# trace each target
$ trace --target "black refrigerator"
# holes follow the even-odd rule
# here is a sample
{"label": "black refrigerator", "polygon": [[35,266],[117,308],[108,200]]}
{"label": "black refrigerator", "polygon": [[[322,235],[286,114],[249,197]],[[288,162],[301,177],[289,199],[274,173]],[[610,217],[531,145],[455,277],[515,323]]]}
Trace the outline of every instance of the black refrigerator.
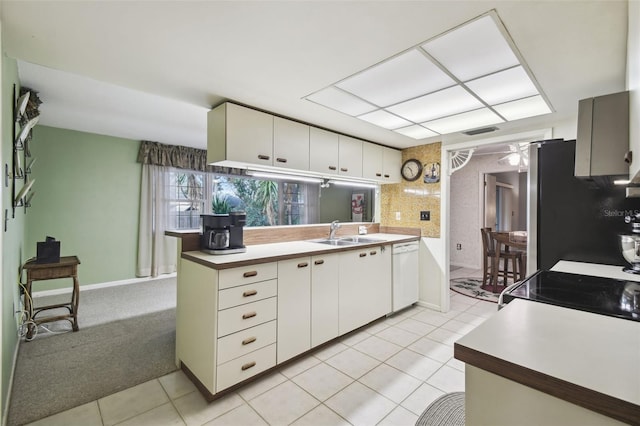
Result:
{"label": "black refrigerator", "polygon": [[618,234],[630,234],[631,228],[624,220],[625,216],[640,211],[640,198],[626,198],[624,185],[597,185],[592,181],[576,178],[574,174],[576,140],[565,141],[556,139],[534,143],[538,146],[537,153],[537,248],[538,269],[550,269],[560,260],[564,260],[626,266],[627,264],[620,251]]}

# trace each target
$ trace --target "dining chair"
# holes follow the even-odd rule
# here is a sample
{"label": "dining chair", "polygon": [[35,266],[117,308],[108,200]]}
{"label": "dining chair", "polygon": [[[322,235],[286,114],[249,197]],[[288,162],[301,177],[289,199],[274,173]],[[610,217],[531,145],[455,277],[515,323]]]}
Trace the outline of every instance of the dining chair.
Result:
{"label": "dining chair", "polygon": [[[483,251],[483,287],[489,284],[494,286],[494,291],[497,291],[497,280],[501,275],[505,286],[509,277],[515,282],[520,279],[522,260],[521,253],[516,251],[510,251],[507,245],[503,250],[500,246],[500,251],[496,260],[496,247],[503,245],[496,240],[495,234],[489,227],[481,228]],[[494,275],[493,264],[497,265],[496,270]]]}
{"label": "dining chair", "polygon": [[[509,284],[507,282],[510,277],[515,282],[521,279],[520,277],[522,273],[521,269],[523,264],[522,259],[522,252],[518,251],[510,251],[509,245],[497,239],[497,232],[490,232],[490,238],[492,246],[495,250],[497,246],[499,251],[498,268],[497,273],[492,276],[496,279],[494,286],[495,290],[497,287],[497,278],[502,275],[504,287]],[[500,268],[500,260],[503,260],[503,266]]]}

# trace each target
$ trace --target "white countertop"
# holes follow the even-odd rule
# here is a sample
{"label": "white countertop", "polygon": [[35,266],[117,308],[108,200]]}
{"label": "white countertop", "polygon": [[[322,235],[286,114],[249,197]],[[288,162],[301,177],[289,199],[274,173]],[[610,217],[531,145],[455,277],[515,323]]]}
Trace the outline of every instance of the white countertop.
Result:
{"label": "white countertop", "polygon": [[[183,253],[183,257],[203,263],[209,264],[214,268],[219,267],[224,268],[232,264],[256,261],[268,261],[275,258],[297,256],[305,256],[334,251],[355,250],[361,247],[371,247],[371,245],[335,246],[307,241],[294,241],[290,242],[286,242],[252,245],[247,247],[247,251],[243,253],[216,255],[209,254],[199,251],[191,251]],[[373,234],[359,235],[363,238],[379,239],[382,245],[392,244],[410,239],[420,239],[416,236],[396,234],[377,233]]]}
{"label": "white countertop", "polygon": [[640,282],[640,275],[628,273],[623,271],[623,266],[617,266],[596,264],[570,261],[560,261],[550,269],[553,271],[569,273],[610,278],[629,281],[635,281]]}

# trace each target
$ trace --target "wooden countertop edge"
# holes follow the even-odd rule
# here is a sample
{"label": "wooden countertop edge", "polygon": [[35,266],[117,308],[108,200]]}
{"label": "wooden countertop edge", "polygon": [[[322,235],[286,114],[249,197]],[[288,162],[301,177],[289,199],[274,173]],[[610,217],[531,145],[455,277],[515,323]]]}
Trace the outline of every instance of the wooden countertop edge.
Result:
{"label": "wooden countertop edge", "polygon": [[454,358],[473,366],[548,394],[571,403],[626,423],[634,425],[640,425],[640,405],[619,399],[557,378],[531,369],[455,343],[454,348]]}
{"label": "wooden countertop edge", "polygon": [[384,245],[391,245],[421,240],[419,236],[409,236],[411,237],[389,241],[382,241],[374,243],[360,244],[352,246],[347,246],[331,248],[322,248],[320,247],[316,250],[307,250],[296,253],[269,256],[239,261],[216,264],[209,261],[189,254],[189,252],[183,252],[181,257],[207,267],[218,270],[227,269],[246,266],[265,263],[298,258],[306,256],[314,256],[355,250],[366,249],[373,247]]}

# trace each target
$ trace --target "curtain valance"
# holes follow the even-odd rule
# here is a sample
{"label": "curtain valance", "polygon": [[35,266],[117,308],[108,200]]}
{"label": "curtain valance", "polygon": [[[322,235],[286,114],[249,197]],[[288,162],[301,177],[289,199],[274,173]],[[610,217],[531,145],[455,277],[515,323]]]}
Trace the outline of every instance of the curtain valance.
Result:
{"label": "curtain valance", "polygon": [[207,151],[195,148],[182,146],[163,144],[158,142],[146,141],[141,141],[137,160],[139,163],[156,165],[206,172],[241,175],[246,173],[241,169],[224,167],[207,165]]}

